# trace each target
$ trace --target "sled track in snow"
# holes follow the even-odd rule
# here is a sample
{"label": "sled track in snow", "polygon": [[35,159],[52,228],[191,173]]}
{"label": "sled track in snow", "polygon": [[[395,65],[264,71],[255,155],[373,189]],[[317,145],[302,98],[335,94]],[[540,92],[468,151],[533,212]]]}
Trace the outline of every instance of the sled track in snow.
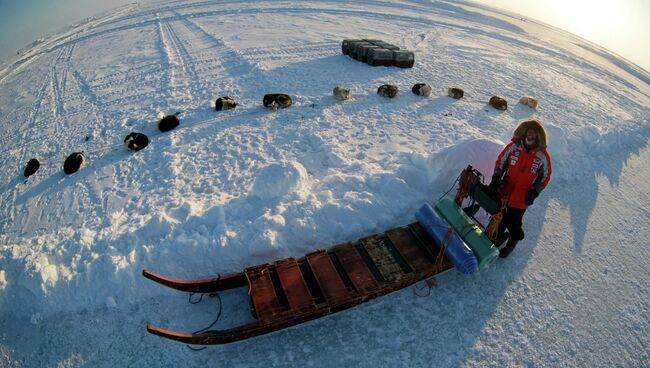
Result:
{"label": "sled track in snow", "polygon": [[155,62],[131,66],[128,70],[113,72],[109,73],[88,81],[88,83],[92,84],[95,90],[100,91],[111,89],[116,86],[124,84],[131,81],[135,78],[140,77],[140,78],[161,71],[160,63]]}
{"label": "sled track in snow", "polygon": [[[215,54],[213,59],[219,63],[218,68],[211,66],[206,59],[206,67],[208,71],[218,70],[227,72],[226,76],[232,78],[237,78],[243,75],[247,75],[260,72],[256,65],[250,63],[237,51],[228,45],[221,39],[216,36],[209,33],[201,26],[187,17],[183,17],[184,24],[190,32],[192,32],[207,46],[211,53]],[[264,80],[265,76],[257,73],[256,77],[260,77]],[[232,68],[231,65],[236,65],[236,68]],[[216,77],[223,78],[220,74]]]}
{"label": "sled track in snow", "polygon": [[85,98],[86,101],[92,106],[95,111],[102,113],[101,109],[99,106],[100,100],[97,95],[89,84],[81,74],[77,70],[73,70],[71,74],[79,89]]}
{"label": "sled track in snow", "polygon": [[88,82],[79,71],[70,66],[70,72],[68,73],[72,78],[68,79],[73,81],[80,94],[80,100],[83,101],[83,105],[76,107],[76,110],[68,111],[68,116],[75,114],[83,114],[90,115],[88,112],[94,113],[96,119],[104,121],[108,119],[115,119],[119,111],[113,111],[106,108],[102,98],[99,97]]}
{"label": "sled track in snow", "polygon": [[[70,59],[73,51],[74,45],[70,45],[59,50],[50,69],[39,90],[34,101],[24,124],[22,128],[4,138],[2,143],[4,147],[10,147],[2,152],[16,150],[9,142],[21,142],[20,162],[26,161],[28,146],[41,140],[40,136],[47,133],[48,128],[53,128],[56,135],[61,133],[62,118],[65,112],[64,96],[62,91],[65,86],[68,73]],[[51,116],[38,123],[36,122],[38,117],[44,114],[43,107],[50,104],[51,112]]]}
{"label": "sled track in snow", "polygon": [[189,29],[202,39],[210,49],[215,51],[219,60],[220,67],[223,69],[227,78],[217,75],[218,80],[214,83],[218,86],[223,82],[223,90],[235,92],[233,97],[242,96],[251,91],[259,93],[269,82],[267,74],[256,64],[252,63],[243,55],[241,51],[229,45],[222,39],[206,30],[203,26],[189,18],[184,18]]}
{"label": "sled track in snow", "polygon": [[53,108],[53,118],[55,122],[55,128],[59,134],[62,123],[61,118],[65,113],[65,96],[64,94],[68,73],[71,68],[71,60],[74,47],[74,44],[70,44],[63,48],[63,56],[58,60],[54,66],[54,73],[51,74],[51,101]]}
{"label": "sled track in snow", "polygon": [[245,49],[246,51],[245,55],[250,58],[256,60],[289,60],[302,59],[311,60],[318,57],[336,55],[337,57],[340,53],[339,51],[340,42],[316,42],[300,46],[286,46],[272,47],[267,49],[253,48]]}
{"label": "sled track in snow", "polygon": [[[174,32],[178,39],[179,45],[183,45],[187,56],[186,60],[190,60],[190,63],[195,74],[196,82],[202,83],[194,88],[198,91],[196,92],[201,92],[202,87],[213,79],[224,78],[229,78],[231,75],[225,75],[223,66],[220,61],[216,50],[209,49],[206,47],[201,48],[202,45],[197,45],[197,40],[191,38],[197,32],[189,27],[190,22],[185,19],[175,22],[175,27]],[[201,39],[198,43],[203,43]],[[205,93],[200,94],[205,96]]]}
{"label": "sled track in snow", "polygon": [[179,72],[179,78],[173,80],[172,91],[179,88],[179,84],[187,91],[189,99],[197,98],[201,94],[198,89],[200,80],[194,67],[194,63],[193,59],[169,22],[163,23],[166,33],[168,42],[165,48],[170,60],[175,60],[171,67],[172,76],[175,74],[175,70]]}
{"label": "sled track in snow", "polygon": [[[32,129],[40,127],[35,126],[36,120],[41,113],[43,103],[46,99],[47,87],[51,87],[53,75],[55,71],[56,66],[64,53],[65,49],[60,49],[54,58],[53,66],[49,68],[48,74],[44,79],[40,87],[30,108],[22,127],[2,138],[2,147],[9,147],[2,152],[20,150],[19,156],[20,162],[24,161],[27,154],[28,146],[33,142],[39,139],[30,138]],[[15,142],[21,142],[16,147]],[[47,124],[38,124],[42,126]]]}
{"label": "sled track in snow", "polygon": [[[47,76],[44,80],[36,95],[36,98],[29,112],[28,117],[23,127],[22,131],[29,129],[33,126],[39,114],[48,88],[51,82],[51,75],[55,72],[51,68]],[[17,137],[11,137],[10,140],[15,142]],[[27,138],[21,133],[15,133],[17,134],[21,134],[21,138]]]}
{"label": "sled track in snow", "polygon": [[178,35],[170,23],[165,23],[172,46],[174,49],[178,58],[179,65],[184,71],[184,82],[187,86],[190,92],[190,98],[198,97],[200,94],[198,88],[201,82],[194,66],[195,64],[193,57],[190,54],[185,47],[184,43],[178,36]]}

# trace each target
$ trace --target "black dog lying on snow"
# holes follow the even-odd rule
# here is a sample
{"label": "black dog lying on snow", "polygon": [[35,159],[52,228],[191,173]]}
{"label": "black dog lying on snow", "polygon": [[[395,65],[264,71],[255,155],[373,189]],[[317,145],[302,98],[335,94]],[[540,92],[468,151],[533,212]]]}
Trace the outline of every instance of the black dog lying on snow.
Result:
{"label": "black dog lying on snow", "polygon": [[24,170],[24,177],[27,178],[32,175],[36,173],[40,166],[40,162],[35,158],[29,160]]}
{"label": "black dog lying on snow", "polygon": [[138,151],[146,147],[149,143],[148,137],[144,134],[136,132],[132,132],[126,136],[124,140],[125,145],[130,149],[134,151]]}
{"label": "black dog lying on snow", "polygon": [[178,126],[180,122],[178,116],[180,112],[175,113],[177,114],[164,116],[163,118],[158,121],[158,127],[161,132],[166,132],[172,130]]}
{"label": "black dog lying on snow", "polygon": [[87,162],[84,155],[82,150],[82,152],[75,152],[69,155],[66,159],[64,163],[64,172],[67,174],[71,174],[76,172],[80,169],[86,166]]}
{"label": "black dog lying on snow", "polygon": [[280,108],[286,108],[292,105],[292,100],[290,96],[286,94],[266,94],[263,98],[263,103],[265,107],[277,109]]}
{"label": "black dog lying on snow", "polygon": [[425,83],[416,83],[412,88],[412,92],[417,95],[420,96],[427,97],[431,96],[432,92],[432,87],[429,85]]}

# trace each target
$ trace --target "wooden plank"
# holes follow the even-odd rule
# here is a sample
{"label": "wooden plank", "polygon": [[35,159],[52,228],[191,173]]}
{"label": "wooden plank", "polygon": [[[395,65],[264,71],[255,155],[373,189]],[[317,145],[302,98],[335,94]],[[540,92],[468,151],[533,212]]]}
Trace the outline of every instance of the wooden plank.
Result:
{"label": "wooden plank", "polygon": [[408,227],[415,236],[420,242],[421,251],[423,250],[430,262],[434,263],[439,250],[438,244],[436,242],[426,231],[419,223],[411,223]]}
{"label": "wooden plank", "polygon": [[308,262],[305,256],[304,258],[299,259],[298,262],[299,267],[311,295],[314,301],[314,303],[318,305],[326,302],[324,295]]}
{"label": "wooden plank", "polygon": [[324,250],[320,250],[306,255],[307,260],[318,283],[323,293],[325,298],[328,303],[336,303],[348,299],[350,296],[344,283],[339,276],[326,251]]}
{"label": "wooden plank", "polygon": [[311,295],[295,258],[288,258],[276,262],[276,269],[283,289],[287,298],[291,310],[296,311],[301,311],[315,307],[314,299]]}
{"label": "wooden plank", "polygon": [[404,228],[398,228],[388,231],[386,234],[388,238],[406,261],[416,272],[424,272],[431,268],[432,263],[418,246],[417,242],[419,241],[410,231]]}
{"label": "wooden plank", "polygon": [[374,277],[357,251],[351,243],[346,244],[335,247],[334,252],[355,287],[359,291],[365,291],[377,287],[378,284]]}
{"label": "wooden plank", "polygon": [[275,314],[282,309],[275,292],[269,270],[268,265],[261,265],[259,266],[246,269],[245,272],[249,285],[249,296],[256,315],[262,321],[270,319]]}
{"label": "wooden plank", "polygon": [[371,273],[374,279],[380,284],[385,283],[386,279],[382,274],[375,262],[368,252],[361,243],[362,242],[354,243],[354,246]]}
{"label": "wooden plank", "polygon": [[[436,242],[418,222],[409,225],[408,227],[414,236],[419,242],[420,249],[424,251],[427,255],[427,258],[434,264],[440,249]],[[453,267],[452,263],[445,255],[442,266],[441,270],[445,270]]]}
{"label": "wooden plank", "polygon": [[360,240],[360,243],[368,253],[379,270],[384,279],[390,282],[401,280],[405,275],[402,269],[393,257],[379,236],[370,236]]}

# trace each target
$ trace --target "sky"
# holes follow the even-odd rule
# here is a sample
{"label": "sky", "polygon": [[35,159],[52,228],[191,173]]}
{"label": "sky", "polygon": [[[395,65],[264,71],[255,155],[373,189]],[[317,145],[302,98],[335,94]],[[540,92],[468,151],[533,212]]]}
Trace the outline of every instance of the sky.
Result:
{"label": "sky", "polygon": [[524,1],[516,0],[471,0],[477,3],[483,3],[489,6],[508,10],[541,21],[579,36],[600,45],[613,52],[642,67],[650,72],[650,42],[647,37],[650,33],[650,0],[528,0]]}
{"label": "sky", "polygon": [[[512,11],[544,22],[575,34],[602,46],[650,71],[650,42],[647,37],[650,33],[650,0],[513,0],[472,0],[475,2]],[[85,18],[125,4],[134,2],[134,0],[112,0],[108,1],[94,0],[0,0],[0,12],[3,16],[3,20],[0,24],[0,59],[15,54],[16,50],[49,33]]]}
{"label": "sky", "polygon": [[116,7],[135,2],[135,0],[12,0],[0,0],[0,13],[2,17],[0,24],[0,60],[10,55],[15,54],[17,50],[22,48],[39,38],[93,15],[99,14]]}

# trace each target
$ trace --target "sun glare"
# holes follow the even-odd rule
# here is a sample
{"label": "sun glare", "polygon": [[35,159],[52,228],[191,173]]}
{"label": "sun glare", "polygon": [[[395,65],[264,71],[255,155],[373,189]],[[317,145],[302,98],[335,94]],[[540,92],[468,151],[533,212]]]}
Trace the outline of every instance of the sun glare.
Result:
{"label": "sun glare", "polygon": [[565,24],[563,28],[586,38],[596,39],[600,39],[604,38],[613,40],[620,31],[626,26],[625,21],[627,13],[626,4],[628,3],[623,1],[619,2],[608,0],[552,0],[548,2],[550,9],[557,16],[558,20]]}

